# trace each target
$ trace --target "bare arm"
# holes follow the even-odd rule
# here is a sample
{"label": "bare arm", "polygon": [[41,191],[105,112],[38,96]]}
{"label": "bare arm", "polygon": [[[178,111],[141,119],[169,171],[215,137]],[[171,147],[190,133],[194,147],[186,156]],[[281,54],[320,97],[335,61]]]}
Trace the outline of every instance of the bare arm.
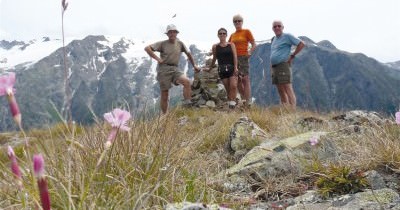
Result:
{"label": "bare arm", "polygon": [[293,51],[293,55],[296,55],[304,48],[305,44],[301,41],[297,46],[294,52]]}
{"label": "bare arm", "polygon": [[201,71],[200,70],[200,68],[195,65],[194,59],[190,52],[185,52],[185,53],[187,56],[189,60],[193,66],[194,70],[197,72]]}
{"label": "bare arm", "polygon": [[233,54],[234,68],[234,74],[237,75],[238,71],[238,64],[237,55],[236,48],[234,43],[230,43],[231,45],[232,50]]}
{"label": "bare arm", "polygon": [[305,45],[302,40],[297,46],[295,50],[290,56],[288,62],[290,64],[291,64],[296,55],[304,48]]}
{"label": "bare arm", "polygon": [[148,53],[148,55],[154,59],[159,63],[161,63],[159,64],[163,63],[163,61],[160,57],[156,55],[150,46],[151,45],[147,46],[143,49]]}
{"label": "bare arm", "polygon": [[250,57],[253,53],[256,47],[256,44],[254,40],[253,40],[251,41],[250,42],[250,43],[252,46],[249,52]]}
{"label": "bare arm", "polygon": [[215,43],[212,47],[212,56],[213,54],[211,65],[209,66],[209,70],[213,68],[216,62],[216,45]]}

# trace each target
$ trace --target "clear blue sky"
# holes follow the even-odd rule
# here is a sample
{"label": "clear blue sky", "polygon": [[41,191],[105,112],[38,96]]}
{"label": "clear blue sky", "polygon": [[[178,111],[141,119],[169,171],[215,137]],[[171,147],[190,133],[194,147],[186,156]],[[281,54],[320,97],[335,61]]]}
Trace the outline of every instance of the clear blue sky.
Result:
{"label": "clear blue sky", "polygon": [[[199,1],[167,0],[148,0],[140,1],[120,0],[67,0],[70,4],[65,14],[65,28],[67,36],[82,38],[88,35],[114,35],[137,39],[164,39],[165,26],[169,23],[175,23],[181,32],[179,36],[185,43],[193,40],[213,43],[217,41],[216,30],[221,27],[227,28],[229,33],[233,31],[232,16],[239,13],[244,17],[244,27],[250,29],[257,41],[272,38],[271,22],[276,19],[282,20],[285,26],[285,31],[298,36],[307,36],[317,42],[323,40],[329,40],[340,49],[351,52],[361,52],[382,62],[400,61],[400,0],[281,0],[277,1],[261,0],[246,1],[240,0],[207,0]],[[0,39],[25,41],[46,36],[53,38],[61,38],[61,0],[0,0]],[[175,13],[176,17],[172,18]]]}

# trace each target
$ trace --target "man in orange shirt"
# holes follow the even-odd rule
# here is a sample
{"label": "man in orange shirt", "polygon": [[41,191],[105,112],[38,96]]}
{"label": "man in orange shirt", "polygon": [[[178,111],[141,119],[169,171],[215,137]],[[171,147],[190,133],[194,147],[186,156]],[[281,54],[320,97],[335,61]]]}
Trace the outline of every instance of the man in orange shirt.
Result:
{"label": "man in orange shirt", "polygon": [[[255,49],[256,47],[255,41],[252,34],[250,30],[242,28],[243,22],[243,17],[240,15],[234,15],[233,18],[233,23],[236,29],[236,31],[230,36],[229,41],[234,43],[236,47],[237,54],[239,75],[238,84],[238,88],[241,98],[245,100],[245,105],[250,106],[252,102],[251,97],[250,83],[249,74],[249,58]],[[248,50],[249,42],[251,46],[250,50]]]}

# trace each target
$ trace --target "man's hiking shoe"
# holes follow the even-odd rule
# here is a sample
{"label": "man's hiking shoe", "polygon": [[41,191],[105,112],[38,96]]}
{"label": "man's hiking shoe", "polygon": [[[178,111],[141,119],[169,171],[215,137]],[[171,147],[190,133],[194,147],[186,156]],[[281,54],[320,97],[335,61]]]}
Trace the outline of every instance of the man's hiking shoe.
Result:
{"label": "man's hiking shoe", "polygon": [[193,102],[191,101],[185,101],[182,103],[182,107],[187,108],[189,108],[193,106]]}
{"label": "man's hiking shoe", "polygon": [[234,101],[228,101],[228,105],[229,109],[235,109],[236,105],[236,102]]}

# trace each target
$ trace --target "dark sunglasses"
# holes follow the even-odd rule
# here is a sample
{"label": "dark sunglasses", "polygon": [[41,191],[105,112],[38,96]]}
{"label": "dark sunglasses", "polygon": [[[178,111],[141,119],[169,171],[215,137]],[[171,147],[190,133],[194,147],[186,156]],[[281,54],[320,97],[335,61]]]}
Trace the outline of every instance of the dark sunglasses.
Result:
{"label": "dark sunglasses", "polygon": [[227,35],[227,33],[221,32],[219,33],[217,34],[219,35]]}
{"label": "dark sunglasses", "polygon": [[275,25],[275,26],[272,27],[274,28],[281,28],[283,26],[279,25]]}
{"label": "dark sunglasses", "polygon": [[232,22],[237,23],[242,22],[242,20],[235,20]]}

